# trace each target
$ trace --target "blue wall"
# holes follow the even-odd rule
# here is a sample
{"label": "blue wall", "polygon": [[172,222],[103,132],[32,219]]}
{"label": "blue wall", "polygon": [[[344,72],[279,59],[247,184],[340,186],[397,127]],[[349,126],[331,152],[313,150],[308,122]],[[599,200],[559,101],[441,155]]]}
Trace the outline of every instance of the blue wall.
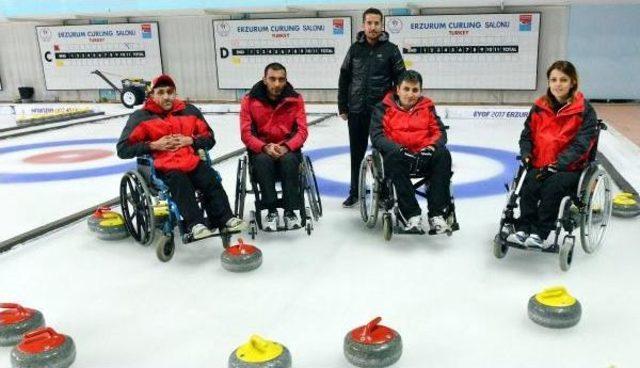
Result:
{"label": "blue wall", "polygon": [[580,77],[581,88],[587,98],[596,99],[640,99],[640,5],[582,5],[571,7],[570,16],[568,44],[568,57],[577,67]]}

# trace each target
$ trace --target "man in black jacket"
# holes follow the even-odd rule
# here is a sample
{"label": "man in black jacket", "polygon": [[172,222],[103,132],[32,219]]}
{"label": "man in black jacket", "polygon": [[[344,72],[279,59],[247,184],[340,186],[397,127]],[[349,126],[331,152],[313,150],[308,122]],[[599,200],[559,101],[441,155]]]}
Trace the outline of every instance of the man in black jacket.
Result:
{"label": "man in black jacket", "polygon": [[343,203],[343,207],[353,207],[358,201],[358,185],[359,167],[367,149],[371,116],[372,109],[383,97],[405,70],[403,59],[398,47],[389,41],[388,33],[383,31],[383,16],[379,9],[369,8],[363,14],[363,31],[358,33],[356,42],[352,44],[345,58],[340,71],[338,97],[338,105],[339,113],[343,120],[348,120],[351,162],[351,180],[349,196]]}

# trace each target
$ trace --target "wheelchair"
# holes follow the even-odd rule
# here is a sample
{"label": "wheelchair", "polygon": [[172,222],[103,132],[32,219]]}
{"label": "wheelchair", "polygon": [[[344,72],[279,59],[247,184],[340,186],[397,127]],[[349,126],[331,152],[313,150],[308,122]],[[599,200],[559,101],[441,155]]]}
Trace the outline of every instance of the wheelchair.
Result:
{"label": "wheelchair", "polygon": [[[368,228],[375,228],[380,208],[383,212],[382,219],[383,237],[387,242],[391,239],[393,234],[415,233],[405,231],[406,221],[400,212],[397,202],[397,196],[391,180],[384,177],[384,164],[382,154],[374,148],[370,154],[366,155],[361,164],[359,178],[359,190],[360,212],[362,220]],[[410,173],[416,195],[426,199],[428,188],[428,179],[417,173]],[[450,228],[445,232],[449,236],[460,228],[456,218],[454,199],[452,194],[450,207],[447,211],[446,221]],[[429,235],[436,235],[435,230],[428,230]],[[424,186],[424,190],[420,190]]]}
{"label": "wheelchair", "polygon": [[[146,155],[137,158],[137,168],[124,174],[120,183],[120,205],[122,209],[126,228],[134,239],[143,246],[148,246],[156,241],[156,255],[160,261],[167,262],[172,258],[175,250],[174,229],[177,225],[182,242],[186,244],[195,241],[183,222],[176,203],[172,198],[168,186],[159,178],[153,165],[153,160],[151,156]],[[221,229],[212,236],[220,237],[225,248],[230,245],[232,235],[240,231],[231,232]],[[202,204],[204,196],[200,191],[196,190],[197,201],[203,213],[207,225],[208,220]],[[212,161],[205,151],[199,150],[200,158],[210,166]],[[219,175],[216,171],[216,176],[220,179]]]}
{"label": "wheelchair", "polygon": [[[250,211],[249,218],[249,233],[254,240],[259,230],[263,232],[262,217],[262,211],[267,209],[262,202],[260,190],[258,182],[253,177],[249,156],[246,152],[238,161],[235,198],[235,213],[237,217],[242,219],[244,214],[245,201],[247,194],[253,194],[255,199],[254,201],[255,209]],[[312,163],[308,156],[302,154],[302,159],[299,169],[299,188],[301,189],[299,202],[299,206],[301,221],[301,228],[305,229],[310,236],[314,228],[313,221],[317,222],[322,216],[322,204],[319,190]],[[276,177],[277,208],[284,208],[284,201],[282,196],[281,179]],[[286,226],[279,226],[276,231],[287,231]],[[250,188],[247,187],[247,175],[250,183]]]}
{"label": "wheelchair", "polygon": [[[520,166],[511,184],[505,186],[508,192],[506,206],[503,210],[498,233],[494,236],[493,251],[496,258],[505,258],[509,247],[559,254],[560,269],[567,272],[571,267],[576,237],[573,232],[579,228],[581,246],[585,253],[592,254],[602,246],[611,215],[612,209],[612,194],[611,179],[602,166],[596,163],[595,159],[597,151],[598,137],[589,155],[589,164],[582,170],[576,191],[562,198],[558,213],[552,246],[544,249],[526,246],[509,242],[505,239],[515,230],[519,220],[519,194],[528,170],[524,165]],[[597,127],[598,133],[602,130],[606,130],[607,126],[599,120]]]}

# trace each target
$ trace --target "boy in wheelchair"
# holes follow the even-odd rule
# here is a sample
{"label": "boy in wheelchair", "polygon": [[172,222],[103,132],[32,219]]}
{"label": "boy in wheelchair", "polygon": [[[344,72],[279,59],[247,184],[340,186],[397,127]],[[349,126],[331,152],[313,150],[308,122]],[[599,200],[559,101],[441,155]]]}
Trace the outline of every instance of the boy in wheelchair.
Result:
{"label": "boy in wheelchair", "polygon": [[226,193],[214,170],[202,161],[198,153],[200,149],[207,151],[211,149],[215,143],[213,132],[201,113],[196,107],[177,98],[175,84],[169,75],[161,75],[153,80],[149,94],[142,109],[137,110],[130,116],[117,144],[117,153],[120,158],[125,159],[146,155],[152,155],[154,166],[160,177],[167,185],[183,219],[187,231],[191,232],[193,239],[201,239],[215,234],[204,225],[205,221],[196,199],[195,190],[199,189],[205,198],[203,204],[208,216],[209,224],[214,228],[223,228],[229,232],[237,232],[244,226],[243,221],[233,216]]}
{"label": "boy in wheelchair", "polygon": [[576,190],[582,170],[587,167],[594,154],[598,133],[598,121],[594,109],[578,90],[578,77],[575,67],[569,61],[556,61],[547,70],[548,86],[547,93],[535,102],[525,123],[519,142],[521,158],[524,168],[528,169],[520,191],[520,217],[516,223],[515,231],[507,236],[506,241],[522,246],[544,249],[550,248],[553,244],[544,241],[554,228],[562,199]]}
{"label": "boy in wheelchair", "polygon": [[422,77],[417,71],[407,70],[400,77],[397,83],[395,92],[389,92],[373,111],[370,134],[373,147],[382,153],[384,160],[384,173],[391,181],[396,191],[399,208],[405,224],[405,232],[424,233],[422,222],[421,210],[415,195],[414,187],[411,181],[412,177],[428,177],[429,189],[426,194],[428,205],[429,225],[432,233],[440,234],[451,230],[446,218],[450,215],[452,205],[450,192],[451,166],[451,155],[445,146],[447,137],[444,126],[436,113],[434,104],[429,98],[421,95]]}
{"label": "boy in wheelchair", "polygon": [[302,155],[300,151],[308,135],[306,115],[303,98],[293,88],[287,80],[286,68],[277,62],[265,66],[263,78],[242,98],[240,115],[241,139],[247,148],[253,176],[259,185],[263,205],[268,211],[263,227],[265,231],[276,231],[279,226],[279,218],[277,210],[277,192],[275,187],[277,179],[281,178],[284,209],[284,222],[287,230],[301,227],[301,220],[293,210],[304,210],[299,207],[301,191],[299,183],[299,174]]}

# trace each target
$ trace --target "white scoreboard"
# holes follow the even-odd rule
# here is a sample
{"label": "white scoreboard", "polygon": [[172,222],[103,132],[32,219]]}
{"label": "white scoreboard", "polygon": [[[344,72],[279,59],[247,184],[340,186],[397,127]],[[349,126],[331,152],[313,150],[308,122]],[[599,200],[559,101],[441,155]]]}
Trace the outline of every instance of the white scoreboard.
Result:
{"label": "white scoreboard", "polygon": [[334,17],[330,18],[300,18],[237,20],[213,20],[218,85],[219,89],[248,89],[263,77],[264,66],[272,62],[279,62],[287,68],[288,79],[296,89],[337,89],[340,66],[351,44],[351,17]]}
{"label": "white scoreboard", "polygon": [[536,90],[540,13],[521,13],[516,14],[441,15],[425,16],[390,16],[385,18],[385,29],[390,35],[391,41],[397,44],[401,51],[407,68],[419,71],[424,79],[424,89],[484,89],[507,90]]}
{"label": "white scoreboard", "polygon": [[142,78],[149,80],[162,73],[162,67],[158,28],[158,24],[154,22],[132,23],[68,26],[40,26],[36,28],[47,90],[105,89],[110,88],[102,79],[90,72],[98,70],[104,72],[118,87],[122,78]]}

